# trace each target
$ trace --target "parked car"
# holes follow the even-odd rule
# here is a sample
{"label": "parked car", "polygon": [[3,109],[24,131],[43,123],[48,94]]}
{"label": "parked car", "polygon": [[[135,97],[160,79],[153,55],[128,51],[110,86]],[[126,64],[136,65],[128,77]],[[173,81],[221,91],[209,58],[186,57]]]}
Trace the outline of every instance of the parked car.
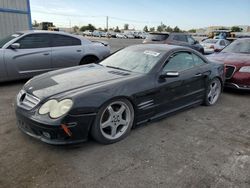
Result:
{"label": "parked car", "polygon": [[97,37],[102,37],[102,32],[97,30],[95,30],[94,32],[93,30],[92,36]]}
{"label": "parked car", "polygon": [[227,40],[223,39],[207,39],[205,40],[200,43],[203,47],[204,49],[204,53],[206,54],[210,54],[215,52],[219,52],[228,45],[231,43]]}
{"label": "parked car", "polygon": [[86,36],[92,36],[92,34],[93,32],[89,30],[87,30],[83,32],[83,35]]}
{"label": "parked car", "polygon": [[161,118],[173,112],[199,104],[214,105],[220,96],[223,83],[224,65],[209,62],[206,58],[196,51],[189,48],[167,45],[157,45],[141,45],[131,46],[117,52],[104,60],[98,64],[93,64],[70,68],[47,73],[36,77],[27,82],[17,96],[16,111],[18,126],[23,132],[44,142],[51,144],[69,144],[81,142],[87,140],[90,133],[94,139],[103,144],[109,144],[119,141],[128,135],[132,127],[142,123]]}
{"label": "parked car", "polygon": [[117,33],[116,36],[116,38],[125,39],[128,37],[124,34],[122,33]]}
{"label": "parked car", "polygon": [[108,44],[94,42],[94,43],[83,37],[60,32],[44,31],[26,31],[22,32],[18,32],[0,40],[0,81],[12,80],[29,78],[36,75],[49,71],[62,68],[86,64],[95,62],[107,57],[110,53],[110,48]]}
{"label": "parked car", "polygon": [[143,42],[145,44],[151,44],[149,43],[156,44],[168,44],[173,45],[184,46],[189,47],[196,50],[201,53],[204,54],[204,49],[199,43],[199,42],[194,39],[191,35],[184,33],[150,33],[147,37]]}
{"label": "parked car", "polygon": [[127,33],[123,34],[127,37],[126,38],[130,39],[134,39],[135,37],[133,34],[129,33]]}
{"label": "parked car", "polygon": [[226,68],[226,73],[225,75],[226,79],[225,86],[237,89],[246,90],[250,90],[250,38],[246,38],[244,39],[238,39],[230,44],[219,53],[214,54],[207,56],[210,59],[224,64]]}
{"label": "parked car", "polygon": [[107,36],[105,37],[116,38],[116,32],[110,31],[108,33],[107,31]]}

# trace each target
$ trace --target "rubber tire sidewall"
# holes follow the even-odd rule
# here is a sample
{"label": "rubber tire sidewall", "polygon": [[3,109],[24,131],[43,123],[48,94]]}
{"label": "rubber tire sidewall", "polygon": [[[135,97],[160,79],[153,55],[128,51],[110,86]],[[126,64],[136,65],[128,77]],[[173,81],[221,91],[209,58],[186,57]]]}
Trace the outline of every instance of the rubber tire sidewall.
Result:
{"label": "rubber tire sidewall", "polygon": [[[131,103],[126,99],[122,98],[118,98],[110,101],[106,103],[102,106],[97,114],[94,122],[91,128],[91,136],[98,142],[102,144],[110,144],[118,142],[121,140],[122,140],[127,137],[130,132],[132,127],[134,123],[134,109]],[[125,133],[120,137],[116,139],[111,140],[104,137],[101,132],[100,127],[100,119],[104,110],[108,107],[107,106],[116,101],[121,101],[127,104],[130,109],[131,113],[131,118],[132,122],[130,122],[130,124]]]}

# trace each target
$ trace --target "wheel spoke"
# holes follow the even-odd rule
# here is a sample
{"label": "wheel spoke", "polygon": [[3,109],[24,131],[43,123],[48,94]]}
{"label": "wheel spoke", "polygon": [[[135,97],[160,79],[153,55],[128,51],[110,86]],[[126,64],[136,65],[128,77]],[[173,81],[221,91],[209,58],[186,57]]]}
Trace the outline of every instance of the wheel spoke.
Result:
{"label": "wheel spoke", "polygon": [[117,131],[117,127],[115,126],[111,126],[111,136],[114,137],[115,137]]}
{"label": "wheel spoke", "polygon": [[115,114],[115,113],[112,107],[113,106],[108,106],[108,111],[111,117],[112,116]]}
{"label": "wheel spoke", "polygon": [[112,125],[111,122],[111,117],[109,117],[109,119],[103,123],[101,123],[101,127],[104,128],[108,127]]}
{"label": "wheel spoke", "polygon": [[125,110],[126,109],[124,105],[123,104],[117,112],[117,114],[122,115]]}
{"label": "wheel spoke", "polygon": [[121,125],[127,125],[127,121],[123,119],[121,119],[120,122]]}

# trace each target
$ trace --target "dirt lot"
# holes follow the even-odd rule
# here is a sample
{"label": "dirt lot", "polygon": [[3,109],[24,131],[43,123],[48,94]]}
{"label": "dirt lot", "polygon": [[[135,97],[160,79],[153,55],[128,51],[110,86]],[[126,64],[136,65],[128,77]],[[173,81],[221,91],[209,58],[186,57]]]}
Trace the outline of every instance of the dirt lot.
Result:
{"label": "dirt lot", "polygon": [[[127,139],[112,145],[101,145],[91,141],[75,146],[53,146],[42,143],[21,133],[17,128],[15,124],[14,104],[15,96],[25,82],[15,82],[0,84],[0,187],[89,187],[169,187],[207,187],[216,187],[220,188],[237,187],[250,188],[250,93],[244,93],[228,90],[223,93],[217,105],[211,107],[199,106],[177,114],[163,120],[136,128],[131,133]],[[112,50],[135,43],[140,43],[140,40],[123,40],[111,39]]]}

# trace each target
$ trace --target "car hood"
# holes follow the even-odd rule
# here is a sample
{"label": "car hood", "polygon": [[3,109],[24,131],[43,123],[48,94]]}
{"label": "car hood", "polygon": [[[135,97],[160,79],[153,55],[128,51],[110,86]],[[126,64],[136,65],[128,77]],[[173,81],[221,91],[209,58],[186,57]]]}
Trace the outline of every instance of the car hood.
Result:
{"label": "car hood", "polygon": [[33,78],[26,83],[24,87],[25,91],[41,99],[47,98],[52,96],[77,89],[84,89],[95,88],[109,82],[117,81],[127,79],[135,76],[139,74],[137,74],[105,67],[100,65],[94,64],[87,65],[64,69],[56,71],[49,72]]}
{"label": "car hood", "polygon": [[250,56],[249,54],[237,53],[227,53],[219,52],[221,53],[214,54],[207,56],[206,57],[211,60],[221,63],[229,65],[234,65],[238,67],[239,66],[250,66]]}

